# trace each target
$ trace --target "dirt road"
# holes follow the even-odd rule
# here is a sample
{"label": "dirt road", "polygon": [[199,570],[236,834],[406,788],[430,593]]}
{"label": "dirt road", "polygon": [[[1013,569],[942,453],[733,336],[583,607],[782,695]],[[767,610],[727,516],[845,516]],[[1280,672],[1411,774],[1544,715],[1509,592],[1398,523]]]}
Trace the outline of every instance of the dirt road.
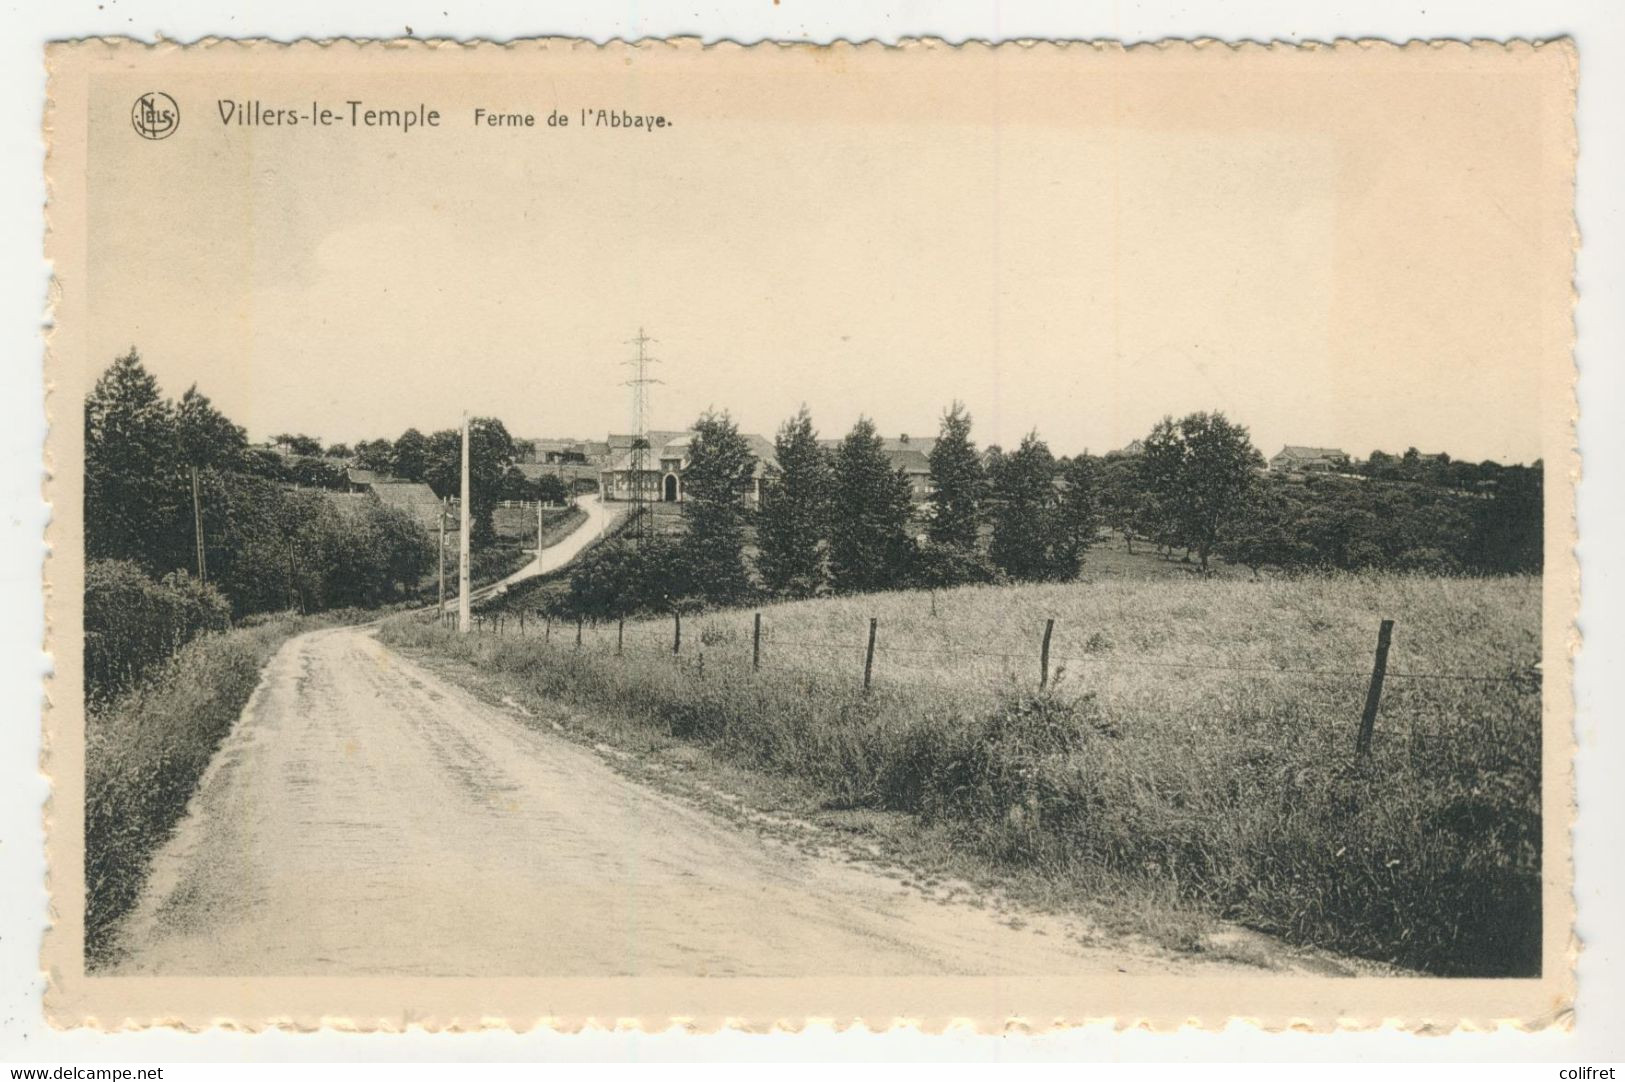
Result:
{"label": "dirt road", "polygon": [[1143,972],[1159,963],[1069,943],[1064,926],[1043,918],[1017,929],[989,910],[933,901],[883,875],[768,841],[707,812],[621,777],[591,750],[456,688],[380,644],[366,629],[344,628],[306,634],[285,644],[206,776],[176,834],[157,857],[146,892],[120,934],[122,973],[234,975],[828,975]]}

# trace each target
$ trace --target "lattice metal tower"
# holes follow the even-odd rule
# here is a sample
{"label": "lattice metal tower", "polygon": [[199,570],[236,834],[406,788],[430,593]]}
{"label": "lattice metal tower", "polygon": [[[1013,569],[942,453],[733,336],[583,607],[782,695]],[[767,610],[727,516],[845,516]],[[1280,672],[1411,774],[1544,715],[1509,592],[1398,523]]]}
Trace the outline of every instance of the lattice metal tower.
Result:
{"label": "lattice metal tower", "polygon": [[635,356],[621,364],[632,369],[634,375],[623,384],[632,390],[633,424],[633,441],[631,450],[632,490],[634,505],[633,537],[641,539],[647,527],[647,518],[649,494],[647,480],[651,450],[648,436],[649,386],[663,382],[649,375],[649,366],[660,362],[649,354],[646,347],[655,341],[640,327],[637,336],[626,343],[635,346]]}

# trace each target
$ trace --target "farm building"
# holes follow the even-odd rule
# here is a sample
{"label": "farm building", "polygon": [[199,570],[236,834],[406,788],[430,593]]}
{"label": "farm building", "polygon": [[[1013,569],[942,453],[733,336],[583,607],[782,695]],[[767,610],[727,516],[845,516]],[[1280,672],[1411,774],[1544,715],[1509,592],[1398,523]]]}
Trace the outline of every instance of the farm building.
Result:
{"label": "farm building", "polygon": [[406,512],[432,535],[437,532],[443,504],[427,484],[397,479],[373,470],[349,467],[347,471],[347,479],[351,493],[368,495],[384,504]]}
{"label": "farm building", "polygon": [[530,482],[534,482],[544,476],[555,476],[564,481],[573,493],[591,492],[598,487],[600,467],[582,461],[559,461],[550,463],[520,461],[514,467]]}
{"label": "farm building", "polygon": [[1352,460],[1348,454],[1339,449],[1286,445],[1269,460],[1269,469],[1276,472],[1323,473],[1339,472],[1351,468]]}
{"label": "farm building", "polygon": [[[605,500],[634,500],[640,495],[651,501],[681,503],[685,497],[683,474],[688,465],[692,433],[651,432],[642,470],[638,469],[631,436],[610,435],[611,447],[624,444],[624,449],[600,473],[600,488]],[[749,506],[760,506],[763,480],[775,454],[772,442],[757,434],[743,434],[755,459],[749,487],[741,494]]]}
{"label": "farm building", "polygon": [[[889,461],[893,469],[902,471],[908,477],[911,501],[921,503],[928,499],[933,490],[930,479],[929,457],[937,442],[935,437],[918,438],[903,434],[897,437],[881,437],[882,452]],[[842,443],[840,438],[819,440],[820,444],[833,454]]]}

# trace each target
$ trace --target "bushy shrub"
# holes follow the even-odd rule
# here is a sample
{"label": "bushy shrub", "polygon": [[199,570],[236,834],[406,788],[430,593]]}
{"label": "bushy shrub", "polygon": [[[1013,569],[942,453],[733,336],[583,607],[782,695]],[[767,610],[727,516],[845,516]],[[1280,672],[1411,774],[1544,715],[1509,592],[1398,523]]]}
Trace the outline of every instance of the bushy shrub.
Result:
{"label": "bushy shrub", "polygon": [[86,564],[84,603],[85,651],[84,657],[85,695],[88,700],[104,700],[133,686],[149,671],[200,634],[226,629],[230,621],[229,603],[219,592],[183,572],[174,572],[156,582],[132,562],[120,560],[93,560]]}

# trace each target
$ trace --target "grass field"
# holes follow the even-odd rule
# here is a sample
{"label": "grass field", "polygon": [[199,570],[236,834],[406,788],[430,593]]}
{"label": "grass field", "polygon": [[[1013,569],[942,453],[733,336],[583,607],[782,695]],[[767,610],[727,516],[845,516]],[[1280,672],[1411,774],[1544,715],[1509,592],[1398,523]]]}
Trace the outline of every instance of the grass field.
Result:
{"label": "grass field", "polygon": [[[1479,580],[1375,576],[1283,580],[1207,579],[1177,575],[1159,580],[1102,576],[1096,582],[865,595],[764,607],[760,672],[752,672],[752,612],[718,612],[685,620],[681,651],[674,656],[671,618],[626,624],[620,657],[615,626],[586,628],[578,651],[573,630],[528,624],[527,635],[457,637],[406,619],[386,624],[385,638],[507,673],[529,693],[609,709],[752,768],[812,782],[831,807],[894,809],[951,828],[956,844],[994,864],[1041,872],[1062,889],[1108,897],[1130,880],[1282,938],[1442,974],[1530,974],[1540,967],[1540,708],[1538,684],[1540,589],[1536,578]],[[1353,753],[1379,619],[1396,620],[1389,678],[1370,759]],[[1041,629],[1052,617],[1051,687],[1038,692]],[[861,688],[869,619],[878,621],[872,690]]]}

